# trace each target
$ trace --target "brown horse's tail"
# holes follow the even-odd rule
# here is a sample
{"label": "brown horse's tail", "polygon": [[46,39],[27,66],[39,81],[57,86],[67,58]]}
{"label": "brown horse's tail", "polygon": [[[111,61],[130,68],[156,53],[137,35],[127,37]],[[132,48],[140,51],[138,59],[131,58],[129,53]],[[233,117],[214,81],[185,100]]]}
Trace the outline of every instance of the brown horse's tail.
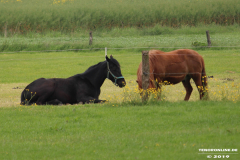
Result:
{"label": "brown horse's tail", "polygon": [[204,100],[208,100],[209,98],[208,89],[207,78],[205,69],[204,60],[203,62],[202,77],[203,92],[202,94],[204,95],[202,95]]}

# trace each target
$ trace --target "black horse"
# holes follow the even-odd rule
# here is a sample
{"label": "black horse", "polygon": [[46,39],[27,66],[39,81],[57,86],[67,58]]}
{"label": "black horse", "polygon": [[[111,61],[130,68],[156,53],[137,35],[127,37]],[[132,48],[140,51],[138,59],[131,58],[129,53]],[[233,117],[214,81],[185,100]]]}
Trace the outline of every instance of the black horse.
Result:
{"label": "black horse", "polygon": [[21,104],[25,105],[29,105],[33,104],[42,105],[48,104],[55,105],[63,104],[90,103],[95,103],[106,102],[103,100],[99,100],[100,91],[100,87],[101,87],[106,78],[110,79],[115,85],[123,88],[126,84],[125,80],[121,73],[120,66],[117,60],[110,56],[110,60],[106,55],[106,61],[101,62],[88,68],[84,73],[75,75],[66,79],[58,78],[47,79],[43,78],[38,79],[29,84],[23,91],[21,95]]}

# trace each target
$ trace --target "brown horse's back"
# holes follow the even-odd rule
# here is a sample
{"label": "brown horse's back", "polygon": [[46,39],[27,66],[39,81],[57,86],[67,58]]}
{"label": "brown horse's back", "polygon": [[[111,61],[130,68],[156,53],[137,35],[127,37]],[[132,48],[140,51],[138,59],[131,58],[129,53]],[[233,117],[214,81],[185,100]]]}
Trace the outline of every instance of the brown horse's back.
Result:
{"label": "brown horse's back", "polygon": [[[201,76],[206,76],[204,64],[204,61],[201,55],[199,55],[196,51],[188,49],[178,49],[180,50],[176,50],[169,52],[164,52],[157,50],[150,50],[149,53],[149,65],[150,67],[149,74],[150,79],[149,80],[149,87],[147,88],[156,88],[154,80],[158,80],[156,81],[161,82],[167,81],[171,83],[172,84],[176,84],[192,78],[195,82],[198,87],[200,85],[199,78],[200,76],[201,86],[203,85],[206,86],[206,79],[204,79],[204,84],[202,84]],[[137,74],[137,80],[139,88],[142,88],[142,62],[141,62],[138,69]]]}

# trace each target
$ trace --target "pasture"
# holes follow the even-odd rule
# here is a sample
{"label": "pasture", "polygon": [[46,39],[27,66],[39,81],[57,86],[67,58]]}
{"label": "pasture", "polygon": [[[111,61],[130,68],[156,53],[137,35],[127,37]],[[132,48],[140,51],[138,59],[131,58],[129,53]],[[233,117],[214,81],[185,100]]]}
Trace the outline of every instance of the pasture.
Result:
{"label": "pasture", "polygon": [[[1,94],[1,105],[9,101],[10,103],[4,105],[14,105],[14,102],[18,104],[21,90],[28,84],[34,80],[42,77],[47,78],[66,78],[76,74],[84,72],[88,67],[97,63],[100,61],[104,61],[104,50],[99,51],[79,52],[60,52],[38,53],[15,53],[1,54],[0,72]],[[207,76],[214,76],[208,79],[211,100],[217,100],[226,99],[231,101],[235,101],[239,100],[239,92],[240,82],[239,75],[240,71],[239,64],[240,57],[239,56],[239,50],[207,50],[205,51],[198,51],[203,57],[205,61]],[[141,52],[134,52],[126,50],[108,50],[108,55],[112,54],[120,63],[123,76],[125,77],[128,85],[126,88],[122,89],[116,87],[107,79],[102,87],[102,92],[100,96],[101,99],[113,99],[113,102],[121,102],[122,97],[119,93],[123,92],[123,91],[131,93],[136,89],[136,74],[138,66],[141,60]],[[184,98],[185,91],[182,84],[171,86],[166,86],[164,94],[166,96],[166,100],[173,101],[178,101]],[[198,92],[194,85],[193,96],[189,99],[193,101],[198,100]],[[9,96],[14,99],[11,103]],[[114,96],[114,93],[119,96]],[[4,96],[7,99],[3,99]],[[18,89],[11,89],[16,88]]]}
{"label": "pasture", "polygon": [[[143,105],[136,90],[136,72],[141,59],[141,53],[127,50],[108,50],[108,55],[112,54],[121,64],[122,73],[126,80],[128,86],[123,89],[118,88],[108,80],[105,81],[100,98],[110,100],[105,104],[98,104],[54,106],[20,106],[20,93],[27,84],[40,77],[51,78],[57,77],[64,78],[83,72],[90,66],[104,60],[104,51],[74,52],[25,53],[14,53],[0,54],[0,102],[1,144],[0,155],[1,159],[125,159],[205,159],[207,155],[199,153],[199,148],[222,148],[239,149],[239,129],[240,81],[239,58],[240,50],[209,50],[197,51],[204,57],[207,75],[214,78],[208,78],[210,101],[199,101],[199,96],[196,88],[193,84],[194,90],[189,102],[183,102],[185,92],[182,84],[164,87],[163,96],[163,101],[150,100],[147,104]],[[239,159],[239,154],[229,154],[231,159]],[[219,151],[217,155],[224,155]]]}
{"label": "pasture", "polygon": [[[223,149],[221,148],[239,149],[240,134],[239,121],[239,101],[236,103],[225,101],[212,101],[184,102],[164,102],[152,104],[144,106],[138,106],[113,104],[98,105],[64,106],[27,106],[5,107],[0,107],[0,121],[1,125],[0,132],[0,146],[0,158],[3,159],[99,159],[165,159],[180,160],[193,159],[198,160],[207,159],[207,154],[199,154],[199,149],[204,148]],[[216,155],[230,155],[229,159],[235,160],[239,159],[239,154],[227,154],[219,151]],[[238,152],[229,152],[232,153],[240,153]]]}
{"label": "pasture", "polygon": [[[202,152],[198,149],[240,149],[240,115],[240,54],[239,43],[240,5],[238,0],[170,0],[166,1],[120,0],[97,1],[89,0],[0,0],[0,127],[0,159],[124,159],[174,159],[179,160],[194,159],[198,160],[207,159],[208,155],[232,159],[240,159],[239,151],[235,152]],[[136,72],[141,59],[141,51],[152,48],[167,51],[179,48],[191,48],[197,51],[204,58],[208,80],[210,100],[206,101],[199,101],[199,95],[196,87],[192,81],[193,91],[189,102],[184,102],[185,92],[182,84],[163,86],[161,100],[157,100],[153,93],[147,103],[143,104],[139,95],[136,80]],[[29,83],[41,77],[48,78],[66,78],[85,71],[88,67],[105,60],[103,47],[108,47],[108,55],[112,55],[120,62],[122,73],[128,85],[124,88],[119,88],[107,79],[101,89],[100,99],[109,100],[105,104],[68,105],[56,106],[20,105],[20,96],[22,91]],[[209,30],[212,43],[212,47],[207,49],[206,30]],[[89,47],[89,31],[93,31],[93,44]]]}

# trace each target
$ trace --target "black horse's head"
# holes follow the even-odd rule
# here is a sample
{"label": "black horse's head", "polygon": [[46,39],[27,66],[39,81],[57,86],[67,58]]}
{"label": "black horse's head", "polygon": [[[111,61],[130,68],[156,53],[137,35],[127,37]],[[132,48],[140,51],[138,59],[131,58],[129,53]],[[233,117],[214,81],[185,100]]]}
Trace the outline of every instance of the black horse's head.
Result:
{"label": "black horse's head", "polygon": [[112,56],[111,54],[110,59],[106,56],[107,66],[107,78],[111,80],[115,85],[120,87],[121,88],[125,86],[126,84],[125,80],[121,73],[120,65],[118,61],[112,57]]}

